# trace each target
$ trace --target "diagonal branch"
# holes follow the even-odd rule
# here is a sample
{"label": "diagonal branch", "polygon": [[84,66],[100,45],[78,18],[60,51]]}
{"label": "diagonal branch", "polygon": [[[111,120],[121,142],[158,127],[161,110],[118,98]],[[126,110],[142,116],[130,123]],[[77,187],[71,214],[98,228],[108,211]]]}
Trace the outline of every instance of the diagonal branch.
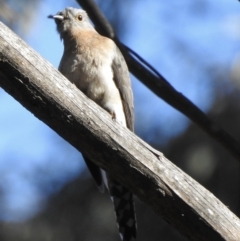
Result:
{"label": "diagonal branch", "polygon": [[3,24],[0,21],[0,86],[11,95],[25,107],[96,164],[103,168],[165,219],[181,233],[192,240],[197,241],[206,241],[210,240],[219,241],[225,240],[230,241],[240,241],[240,221],[233,213],[208,191],[164,157],[162,153],[155,150],[127,129],[112,120],[109,114],[89,99],[40,56]]}
{"label": "diagonal branch", "polygon": [[76,0],[84,9],[86,9],[90,17],[95,25],[97,30],[103,35],[114,39],[116,43],[121,50],[125,58],[128,65],[129,69],[132,73],[137,78],[144,84],[154,93],[165,101],[173,107],[178,110],[190,119],[224,147],[240,162],[240,143],[236,140],[220,126],[205,115],[202,111],[183,95],[179,92],[175,90],[173,86],[161,75],[155,70],[151,67],[149,68],[150,65],[145,62],[141,57],[137,55],[131,50],[122,44],[117,38],[110,24],[103,15],[96,5],[93,0]]}

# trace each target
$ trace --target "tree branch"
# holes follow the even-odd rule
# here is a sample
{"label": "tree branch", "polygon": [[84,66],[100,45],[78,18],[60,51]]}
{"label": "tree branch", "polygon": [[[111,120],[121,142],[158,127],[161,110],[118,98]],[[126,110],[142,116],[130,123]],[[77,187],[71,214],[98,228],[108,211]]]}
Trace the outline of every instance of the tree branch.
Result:
{"label": "tree branch", "polygon": [[173,107],[182,113],[190,119],[201,128],[209,135],[221,144],[227,150],[240,162],[240,144],[228,133],[220,126],[205,115],[202,111],[183,95],[179,92],[175,90],[173,86],[160,74],[146,63],[140,56],[136,55],[133,51],[122,44],[115,35],[113,30],[109,23],[98,8],[93,0],[76,0],[84,9],[86,9],[90,17],[95,25],[96,29],[103,35],[113,39],[116,43],[120,49],[123,54],[128,65],[129,69],[133,75],[137,78],[144,84],[154,93],[165,101]]}
{"label": "tree branch", "polygon": [[0,21],[0,86],[36,116],[54,130],[61,136],[98,165],[103,168],[129,189],[142,200],[150,206],[181,233],[193,240],[211,240],[218,241],[222,240],[235,241],[240,240],[240,221],[233,213],[208,191],[174,165],[159,152],[155,150],[127,129],[112,120],[109,114],[89,99],[47,62],[43,59],[5,26]]}

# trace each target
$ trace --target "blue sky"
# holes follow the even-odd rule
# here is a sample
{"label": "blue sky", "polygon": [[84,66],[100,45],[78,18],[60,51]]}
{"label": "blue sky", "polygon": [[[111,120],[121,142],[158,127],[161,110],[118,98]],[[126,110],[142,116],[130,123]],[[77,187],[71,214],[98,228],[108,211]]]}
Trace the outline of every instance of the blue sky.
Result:
{"label": "blue sky", "polygon": [[[126,9],[126,17],[127,25],[126,32],[120,39],[155,67],[178,90],[190,99],[205,112],[209,109],[214,97],[213,87],[218,83],[213,84],[211,79],[202,66],[220,65],[230,69],[233,60],[240,52],[240,3],[236,0],[220,0],[216,1],[206,0],[194,1],[190,0],[161,2],[152,0],[143,2],[139,1],[132,1],[131,15]],[[79,175],[84,165],[78,152],[72,147],[66,143],[55,133],[43,123],[37,119],[10,96],[0,89],[0,191],[4,194],[0,199],[0,218],[7,220],[19,220],[29,217],[44,207],[48,195],[57,190],[67,181]],[[180,133],[186,128],[188,121],[183,115],[176,111],[154,95],[132,76],[132,82],[135,101],[136,127],[138,135],[147,141],[151,141],[151,130],[155,129],[161,132],[163,142]],[[41,1],[29,33],[24,39],[29,45],[57,69],[62,53],[63,47],[55,28],[54,22],[45,17],[50,14],[54,14],[65,7],[65,1],[55,1]],[[66,6],[73,6],[71,3]]]}

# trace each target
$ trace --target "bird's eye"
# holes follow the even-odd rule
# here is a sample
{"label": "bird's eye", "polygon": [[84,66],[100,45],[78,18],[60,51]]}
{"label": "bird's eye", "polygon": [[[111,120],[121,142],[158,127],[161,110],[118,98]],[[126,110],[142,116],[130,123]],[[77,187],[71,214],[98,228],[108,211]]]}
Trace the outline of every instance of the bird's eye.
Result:
{"label": "bird's eye", "polygon": [[81,21],[83,20],[83,17],[80,13],[77,17],[78,20]]}

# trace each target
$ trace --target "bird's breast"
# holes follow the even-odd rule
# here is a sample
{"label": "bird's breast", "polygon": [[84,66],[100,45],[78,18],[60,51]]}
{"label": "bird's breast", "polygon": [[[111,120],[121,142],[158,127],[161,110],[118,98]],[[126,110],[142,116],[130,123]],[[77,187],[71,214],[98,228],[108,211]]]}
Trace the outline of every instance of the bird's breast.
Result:
{"label": "bird's breast", "polygon": [[101,54],[94,53],[88,49],[85,49],[85,51],[74,51],[72,50],[64,52],[62,59],[59,66],[59,71],[67,78],[73,83],[84,93],[91,99],[100,104],[109,86],[113,85],[113,75],[111,67],[111,61],[109,57],[105,56],[101,56]]}

